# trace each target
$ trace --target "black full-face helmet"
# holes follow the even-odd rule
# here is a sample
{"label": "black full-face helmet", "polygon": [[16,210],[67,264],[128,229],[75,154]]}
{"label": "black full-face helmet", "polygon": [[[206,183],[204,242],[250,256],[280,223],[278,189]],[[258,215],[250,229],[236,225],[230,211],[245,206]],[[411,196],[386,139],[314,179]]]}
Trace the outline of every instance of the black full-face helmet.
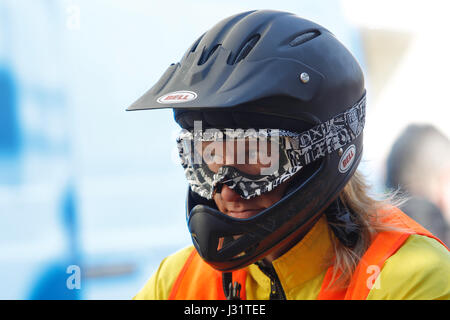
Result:
{"label": "black full-face helmet", "polygon": [[[186,52],[179,63],[172,64],[153,87],[127,109],[134,110],[173,108],[175,121],[186,131],[192,131],[196,121],[202,120],[203,128],[274,128],[298,134],[297,138],[300,145],[296,153],[302,160],[302,168],[287,181],[289,185],[280,201],[249,219],[236,219],[220,212],[212,199],[199,192],[192,182],[188,188],[186,218],[194,245],[202,258],[219,271],[229,271],[242,268],[261,259],[269,253],[283,248],[311,228],[313,224],[334,201],[354,173],[360,161],[363,148],[362,137],[365,115],[365,94],[363,73],[355,58],[331,32],[319,25],[290,13],[270,10],[258,10],[237,14],[221,21],[197,39]],[[227,240],[220,245],[221,238]]]}

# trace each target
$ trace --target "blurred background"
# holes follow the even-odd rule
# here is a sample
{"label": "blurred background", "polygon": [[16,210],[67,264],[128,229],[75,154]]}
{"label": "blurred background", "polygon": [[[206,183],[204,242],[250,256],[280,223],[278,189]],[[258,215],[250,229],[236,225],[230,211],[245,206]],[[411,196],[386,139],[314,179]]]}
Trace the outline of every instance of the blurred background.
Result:
{"label": "blurred background", "polygon": [[[351,50],[364,69],[368,92],[368,106],[364,158],[360,167],[378,193],[399,185],[399,180],[385,178],[389,172],[396,172],[404,165],[392,163],[401,156],[392,156],[392,146],[409,125],[436,131],[441,142],[436,150],[419,150],[418,154],[430,165],[424,172],[429,172],[439,167],[431,183],[433,192],[412,190],[422,199],[431,193],[435,198],[426,200],[436,207],[445,230],[449,220],[450,158],[441,150],[448,150],[449,122],[448,83],[450,47],[447,34],[450,26],[446,1],[285,0],[281,1],[137,0],[0,0],[0,299],[130,299],[139,291],[165,256],[191,243],[184,220],[184,206],[186,187],[183,171],[178,163],[174,138],[178,130],[170,110],[125,112],[126,108],[155,83],[170,64],[178,61],[192,42],[221,19],[239,12],[256,9],[271,9],[289,11],[327,27]],[[416,136],[411,145],[420,145]]]}

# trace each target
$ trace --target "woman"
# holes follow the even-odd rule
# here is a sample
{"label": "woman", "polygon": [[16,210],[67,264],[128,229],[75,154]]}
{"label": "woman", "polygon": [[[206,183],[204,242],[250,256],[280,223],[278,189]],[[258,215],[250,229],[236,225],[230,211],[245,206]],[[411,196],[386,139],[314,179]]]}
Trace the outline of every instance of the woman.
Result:
{"label": "woman", "polygon": [[314,23],[285,12],[263,10],[240,13],[221,21],[194,42],[179,63],[171,65],[158,82],[127,110],[173,108],[176,122],[183,128],[177,141],[181,159],[189,185],[186,218],[194,246],[182,250],[164,259],[157,271],[135,298],[141,299],[448,299],[450,295],[449,272],[450,260],[447,248],[437,238],[402,213],[391,203],[370,198],[363,178],[356,170],[362,155],[362,141],[366,104],[363,74],[357,62],[348,50],[326,29]]}

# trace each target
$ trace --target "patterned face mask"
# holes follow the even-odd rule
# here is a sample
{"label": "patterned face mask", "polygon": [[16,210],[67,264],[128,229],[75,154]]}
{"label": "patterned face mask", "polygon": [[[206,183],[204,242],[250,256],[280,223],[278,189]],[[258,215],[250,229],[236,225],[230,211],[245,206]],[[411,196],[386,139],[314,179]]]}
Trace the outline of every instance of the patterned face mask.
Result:
{"label": "patterned face mask", "polygon": [[216,191],[220,192],[222,185],[226,185],[246,200],[270,191],[296,174],[305,166],[346,145],[357,137],[363,131],[365,115],[365,97],[360,102],[343,113],[302,133],[296,133],[284,130],[274,129],[201,129],[201,121],[194,122],[194,130],[182,130],[177,138],[177,144],[182,166],[191,189],[199,195],[207,199],[212,199]]}

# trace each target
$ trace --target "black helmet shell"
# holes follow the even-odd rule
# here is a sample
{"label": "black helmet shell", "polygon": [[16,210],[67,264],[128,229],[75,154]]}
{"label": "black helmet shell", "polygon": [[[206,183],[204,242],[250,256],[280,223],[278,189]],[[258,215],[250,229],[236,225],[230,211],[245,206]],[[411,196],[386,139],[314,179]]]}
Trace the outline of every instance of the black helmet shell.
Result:
{"label": "black helmet shell", "polygon": [[[180,62],[171,65],[157,83],[139,99],[127,109],[132,110],[170,108],[179,109],[232,107],[267,97],[278,96],[287,96],[306,103],[313,110],[302,109],[318,114],[321,121],[325,121],[335,114],[339,106],[343,110],[357,101],[364,94],[364,82],[362,72],[357,62],[348,50],[326,29],[317,24],[287,12],[263,10],[245,12],[225,19],[201,36],[187,51]],[[176,95],[184,100],[170,99],[162,103],[157,100],[168,94]],[[302,74],[308,74],[308,82],[303,82],[300,78]],[[195,93],[188,97],[182,93],[186,91]],[[326,107],[331,103],[335,104],[332,108]],[[321,113],[314,109],[322,107]]]}

